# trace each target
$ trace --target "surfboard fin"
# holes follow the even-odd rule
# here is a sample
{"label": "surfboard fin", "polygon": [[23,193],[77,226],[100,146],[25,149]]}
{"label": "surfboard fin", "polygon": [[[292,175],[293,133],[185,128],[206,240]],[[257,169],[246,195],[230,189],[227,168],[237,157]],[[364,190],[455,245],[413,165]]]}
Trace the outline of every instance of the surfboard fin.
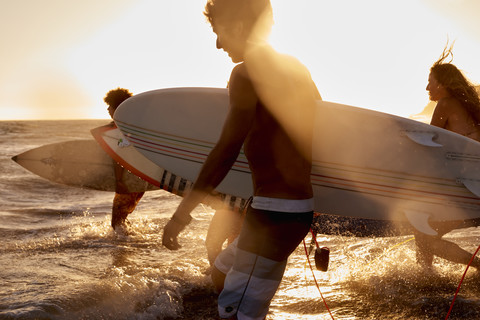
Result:
{"label": "surfboard fin", "polygon": [[461,183],[471,192],[476,196],[480,198],[480,181],[471,179],[464,179],[460,178],[456,180]]}
{"label": "surfboard fin", "polygon": [[442,145],[432,140],[436,137],[436,133],[432,132],[409,131],[404,131],[404,134],[413,141],[421,145],[432,147],[441,147]]}
{"label": "surfboard fin", "polygon": [[437,232],[429,225],[428,220],[430,216],[430,214],[424,212],[408,210],[404,210],[405,215],[407,219],[414,228],[423,233],[429,235],[433,235],[431,236],[437,235]]}

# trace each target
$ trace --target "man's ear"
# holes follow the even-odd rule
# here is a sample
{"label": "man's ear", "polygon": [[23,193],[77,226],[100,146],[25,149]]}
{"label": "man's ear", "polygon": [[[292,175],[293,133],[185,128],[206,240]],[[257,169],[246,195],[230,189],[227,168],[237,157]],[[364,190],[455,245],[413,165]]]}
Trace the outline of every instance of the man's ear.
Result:
{"label": "man's ear", "polygon": [[245,30],[244,23],[241,21],[236,21],[233,26],[232,29],[233,32],[232,32],[236,37],[247,36],[245,35],[244,34]]}

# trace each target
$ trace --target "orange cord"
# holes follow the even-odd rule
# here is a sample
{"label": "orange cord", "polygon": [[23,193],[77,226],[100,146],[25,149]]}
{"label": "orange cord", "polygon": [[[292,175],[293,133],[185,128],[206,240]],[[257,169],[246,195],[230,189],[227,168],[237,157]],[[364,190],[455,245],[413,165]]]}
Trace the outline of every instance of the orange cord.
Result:
{"label": "orange cord", "polygon": [[[314,281],[322,299],[324,304],[332,319],[334,319],[334,318],[326,302],[325,298],[324,298],[317,281],[313,270],[306,245],[305,240],[303,240],[304,247],[308,263],[314,279]],[[312,232],[312,236],[315,241],[317,247],[318,247],[318,243],[316,242],[316,238],[313,234],[313,230]]]}

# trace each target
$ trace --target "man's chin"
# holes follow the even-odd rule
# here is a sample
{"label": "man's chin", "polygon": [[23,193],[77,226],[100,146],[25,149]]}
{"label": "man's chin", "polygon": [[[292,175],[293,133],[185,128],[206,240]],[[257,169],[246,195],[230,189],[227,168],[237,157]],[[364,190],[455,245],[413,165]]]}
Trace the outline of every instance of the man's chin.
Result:
{"label": "man's chin", "polygon": [[231,59],[233,63],[239,63],[243,61],[243,58],[242,57],[232,56],[229,55],[229,56]]}

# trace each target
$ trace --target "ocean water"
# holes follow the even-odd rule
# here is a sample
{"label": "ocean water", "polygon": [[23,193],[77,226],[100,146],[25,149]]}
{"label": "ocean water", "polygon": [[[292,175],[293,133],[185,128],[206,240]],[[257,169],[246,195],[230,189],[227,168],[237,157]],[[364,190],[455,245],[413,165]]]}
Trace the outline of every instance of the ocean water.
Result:
{"label": "ocean water", "polygon": [[[200,205],[193,214],[194,220],[178,239],[184,247],[174,253],[161,246],[162,229],[181,199],[163,190],[147,192],[130,218],[133,233],[127,236],[114,234],[110,226],[110,215],[113,193],[81,189],[50,182],[27,171],[11,160],[12,156],[41,145],[68,140],[91,138],[90,129],[105,124],[108,120],[80,120],[76,121],[0,121],[0,319],[216,319],[216,294],[209,280],[207,256],[204,241],[213,209]],[[364,319],[444,319],[466,267],[436,258],[433,272],[425,272],[415,262],[414,243],[411,236],[367,238],[332,235],[317,235],[319,244],[330,248],[330,266],[326,273],[309,267],[304,247],[300,245],[290,259],[282,284],[272,302],[268,319]],[[460,289],[449,319],[480,319],[480,275],[470,267]],[[480,231],[477,227],[453,231],[446,237],[473,253],[480,244]],[[308,235],[305,243],[310,244],[311,239]]]}

